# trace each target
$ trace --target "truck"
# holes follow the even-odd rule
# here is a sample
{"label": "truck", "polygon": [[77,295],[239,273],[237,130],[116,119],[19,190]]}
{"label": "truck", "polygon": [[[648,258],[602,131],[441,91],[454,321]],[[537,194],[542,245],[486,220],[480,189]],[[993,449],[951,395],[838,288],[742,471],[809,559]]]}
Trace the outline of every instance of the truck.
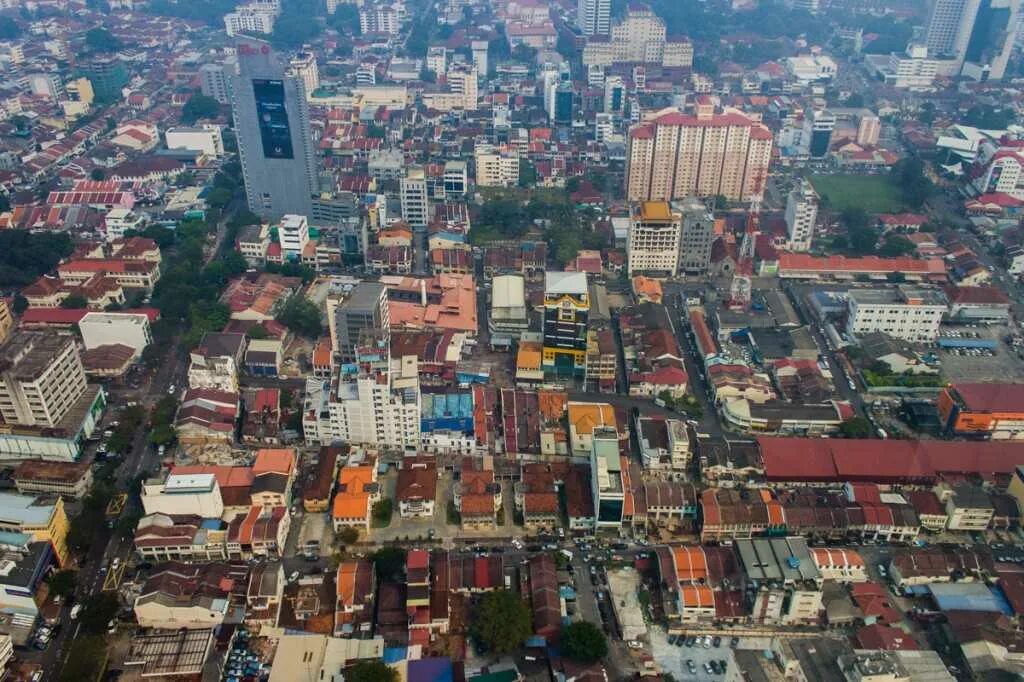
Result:
{"label": "truck", "polygon": [[79,614],[81,608],[81,604],[75,604],[72,608],[70,612],[70,616],[71,620],[75,620]]}

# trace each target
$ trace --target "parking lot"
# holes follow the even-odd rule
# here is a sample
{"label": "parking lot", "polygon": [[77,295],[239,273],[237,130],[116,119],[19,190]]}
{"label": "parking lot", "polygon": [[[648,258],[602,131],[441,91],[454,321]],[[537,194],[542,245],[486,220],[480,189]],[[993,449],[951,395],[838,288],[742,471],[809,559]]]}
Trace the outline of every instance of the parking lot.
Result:
{"label": "parking lot", "polygon": [[941,349],[936,352],[940,359],[943,376],[952,382],[1001,382],[1024,380],[1024,363],[1013,348],[1003,341],[1010,331],[1004,326],[980,327],[958,326],[943,326],[941,333],[942,337],[963,338],[970,340],[994,340],[998,343],[994,353],[977,349]]}
{"label": "parking lot", "polygon": [[[663,627],[653,625],[649,631],[651,652],[656,663],[661,667],[663,672],[670,673],[675,680],[710,680],[737,681],[742,679],[730,645],[730,637],[723,633],[719,648],[712,646],[707,648],[697,641],[689,647],[684,644],[680,646],[675,636],[670,638]],[[725,673],[709,673],[704,666],[712,661],[724,661],[726,666]],[[693,667],[689,666],[687,661],[693,661]],[[742,639],[739,646],[743,646]]]}

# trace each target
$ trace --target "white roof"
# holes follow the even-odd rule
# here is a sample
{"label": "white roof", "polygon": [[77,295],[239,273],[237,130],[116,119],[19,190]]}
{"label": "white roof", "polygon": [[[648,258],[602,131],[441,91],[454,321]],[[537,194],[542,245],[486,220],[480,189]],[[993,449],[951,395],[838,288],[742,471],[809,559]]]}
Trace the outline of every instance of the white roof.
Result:
{"label": "white roof", "polygon": [[545,292],[548,294],[570,294],[577,295],[587,293],[587,281],[585,273],[577,272],[549,271],[545,273]]}
{"label": "white roof", "polygon": [[525,306],[525,294],[524,279],[522,275],[502,275],[494,277],[492,282],[493,302],[492,306],[496,308],[513,307],[521,307]]}
{"label": "white roof", "polygon": [[212,490],[216,482],[216,476],[212,474],[172,474],[167,477],[164,487],[164,492],[182,492],[196,490]]}

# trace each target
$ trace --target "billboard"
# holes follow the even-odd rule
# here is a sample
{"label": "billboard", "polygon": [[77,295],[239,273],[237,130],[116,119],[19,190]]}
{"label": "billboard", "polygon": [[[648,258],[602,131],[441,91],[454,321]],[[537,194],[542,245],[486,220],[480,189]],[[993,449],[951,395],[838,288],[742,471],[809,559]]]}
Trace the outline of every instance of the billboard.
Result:
{"label": "billboard", "polygon": [[285,105],[285,94],[283,81],[268,79],[252,79],[258,123],[260,131],[264,155],[266,158],[289,159],[294,158],[288,117]]}

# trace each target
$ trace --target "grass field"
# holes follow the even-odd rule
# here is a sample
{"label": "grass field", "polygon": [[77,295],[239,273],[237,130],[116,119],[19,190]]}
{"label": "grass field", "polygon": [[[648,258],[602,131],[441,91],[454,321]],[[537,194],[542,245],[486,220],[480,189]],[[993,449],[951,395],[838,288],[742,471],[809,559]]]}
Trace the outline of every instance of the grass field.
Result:
{"label": "grass field", "polygon": [[812,184],[820,196],[827,196],[833,210],[840,211],[852,207],[859,207],[870,213],[883,213],[898,212],[902,205],[899,189],[895,186],[887,175],[815,175],[810,178]]}

